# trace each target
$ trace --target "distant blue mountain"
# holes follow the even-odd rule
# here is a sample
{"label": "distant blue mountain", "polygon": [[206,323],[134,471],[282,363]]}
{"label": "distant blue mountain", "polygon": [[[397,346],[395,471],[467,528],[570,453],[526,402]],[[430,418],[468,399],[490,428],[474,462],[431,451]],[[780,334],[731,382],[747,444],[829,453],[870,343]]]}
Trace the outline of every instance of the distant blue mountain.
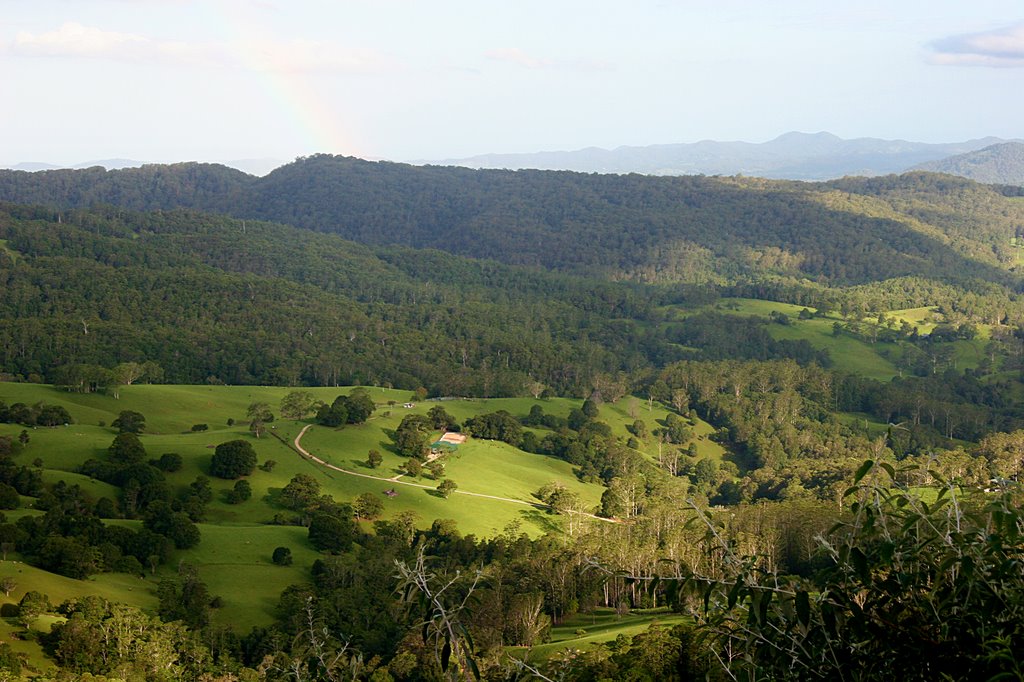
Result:
{"label": "distant blue mountain", "polygon": [[489,154],[459,159],[448,159],[431,163],[479,168],[566,170],[603,173],[638,173],[656,175],[745,175],[780,179],[825,180],[851,175],[868,176],[898,173],[920,164],[974,151],[1004,141],[999,138],[990,137],[962,142],[935,144],[872,138],[843,139],[827,132],[809,133],[790,132],[764,143],[706,141],[636,147],[625,146],[610,150],[593,147],[579,150],[513,154]]}

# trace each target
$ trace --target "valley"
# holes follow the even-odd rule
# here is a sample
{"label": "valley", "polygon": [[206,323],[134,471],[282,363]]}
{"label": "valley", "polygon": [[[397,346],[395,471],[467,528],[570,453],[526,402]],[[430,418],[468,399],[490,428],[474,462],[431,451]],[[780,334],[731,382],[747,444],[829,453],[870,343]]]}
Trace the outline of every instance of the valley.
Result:
{"label": "valley", "polygon": [[[1024,289],[1011,239],[1024,214],[1012,190],[926,173],[810,184],[745,178],[662,178],[408,167],[317,154],[257,179],[201,164],[0,176],[0,426],[0,541],[9,553],[0,568],[9,589],[1,618],[10,641],[0,652],[37,677],[54,666],[84,674],[135,675],[151,658],[118,654],[102,666],[79,654],[102,629],[131,620],[149,645],[174,648],[173,677],[277,680],[272,671],[309,664],[312,648],[327,646],[351,679],[408,680],[532,670],[541,675],[663,675],[662,664],[716,672],[715,647],[737,641],[759,665],[775,665],[763,634],[733,627],[742,612],[771,629],[795,615],[805,641],[830,641],[842,667],[865,655],[829,628],[837,609],[850,627],[877,628],[841,599],[887,588],[872,581],[893,567],[966,560],[996,571],[997,561],[969,529],[1016,514],[1024,421]],[[955,558],[917,551],[911,533],[878,539],[875,517],[917,528],[927,544],[950,498],[964,513]],[[941,611],[912,591],[894,601],[923,619]],[[941,617],[942,637],[968,635]],[[999,616],[1004,632],[1015,632],[1009,606]],[[780,584],[774,605],[761,595]]]}

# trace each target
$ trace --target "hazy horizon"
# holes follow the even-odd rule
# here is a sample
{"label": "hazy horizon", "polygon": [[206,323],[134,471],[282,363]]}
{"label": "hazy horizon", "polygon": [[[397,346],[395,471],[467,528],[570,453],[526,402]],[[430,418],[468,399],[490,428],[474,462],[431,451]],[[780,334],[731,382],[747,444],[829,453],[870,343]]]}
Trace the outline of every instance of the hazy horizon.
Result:
{"label": "hazy horizon", "polygon": [[[105,162],[130,162],[130,166],[107,166],[108,170],[145,164],[208,163],[225,165],[256,175],[263,175],[278,167],[292,162],[301,157],[324,152],[314,152],[285,159],[272,157],[228,159],[190,158],[139,159],[135,158],[101,158],[74,160],[27,159],[11,160],[0,160],[0,168],[13,168],[30,165],[52,166],[56,169],[73,169],[105,164]],[[499,150],[470,155],[466,157],[451,157],[428,159],[393,159],[352,154],[348,155],[371,161],[391,161],[401,163],[419,164],[475,158],[479,156],[502,156],[567,153],[596,149],[611,151],[633,145],[619,145],[611,147],[591,146],[572,149],[540,149],[523,152],[505,152]],[[764,144],[791,134],[813,135],[820,134],[833,134],[829,131],[787,131],[763,140],[713,140],[706,138],[691,140],[656,143],[635,147],[683,145],[703,142]],[[962,140],[943,140],[932,144],[967,142],[971,140]],[[888,140],[908,142],[923,142],[919,140]],[[980,136],[972,139],[984,139],[993,136]],[[48,168],[30,169],[33,170],[47,170]],[[862,138],[883,139],[866,136]],[[263,168],[258,171],[253,168]]]}
{"label": "hazy horizon", "polygon": [[270,158],[284,161],[319,152],[404,161],[718,140],[763,142],[789,131],[827,131],[846,139],[868,137],[935,143],[990,137],[1024,138],[1018,113],[1024,105],[1024,8],[1008,0],[937,4],[915,0],[898,5],[872,0],[852,6],[829,6],[814,0],[785,0],[768,5],[731,0],[717,2],[536,0],[404,2],[400,0],[280,3],[269,0],[37,0],[31,3],[0,0],[0,73],[11,101],[1,111],[0,163],[72,163],[121,158],[148,162]]}

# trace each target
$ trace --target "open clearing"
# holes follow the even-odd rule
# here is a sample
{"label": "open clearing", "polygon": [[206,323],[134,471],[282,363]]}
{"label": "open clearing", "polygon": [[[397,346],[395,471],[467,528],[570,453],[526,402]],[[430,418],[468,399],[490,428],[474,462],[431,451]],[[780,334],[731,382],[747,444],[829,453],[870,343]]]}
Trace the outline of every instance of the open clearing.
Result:
{"label": "open clearing", "polygon": [[633,611],[623,616],[618,616],[613,608],[598,608],[589,614],[576,614],[551,629],[551,641],[534,647],[529,650],[529,660],[542,660],[563,649],[578,649],[585,650],[616,639],[619,635],[632,636],[645,631],[652,626],[660,626],[669,627],[688,622],[686,617],[666,609],[656,609]]}
{"label": "open clearing", "polygon": [[[194,563],[213,594],[223,597],[223,607],[213,612],[213,619],[244,632],[253,626],[270,624],[280,592],[288,585],[308,580],[308,567],[318,555],[308,543],[306,528],[270,524],[280,509],[273,497],[299,472],[312,476],[336,499],[347,502],[366,492],[382,495],[385,519],[410,510],[426,528],[437,518],[453,519],[461,532],[488,538],[512,528],[533,536],[561,530],[562,518],[542,507],[532,494],[543,485],[557,480],[573,490],[592,508],[599,504],[603,487],[578,480],[570,464],[555,458],[528,453],[499,442],[472,439],[444,458],[445,476],[457,482],[460,491],[482,495],[455,494],[446,500],[434,490],[438,482],[426,477],[399,479],[425,487],[398,485],[394,482],[347,475],[327,469],[299,455],[291,444],[309,421],[276,420],[266,436],[256,440],[248,430],[246,408],[254,401],[268,402],[274,410],[291,389],[280,387],[148,385],[123,386],[118,400],[107,395],[67,393],[45,385],[1,383],[0,398],[9,404],[41,402],[65,406],[75,420],[69,426],[27,428],[31,440],[18,459],[25,464],[41,459],[44,481],[77,484],[93,498],[118,496],[117,488],[76,473],[86,459],[104,457],[116,433],[109,425],[122,410],[135,410],[147,416],[147,428],[141,439],[150,459],[172,451],[183,456],[183,469],[166,475],[173,492],[180,492],[199,476],[206,476],[214,446],[228,440],[243,439],[254,445],[260,464],[272,459],[277,463],[269,472],[258,468],[248,479],[254,491],[251,500],[231,505],[224,499],[234,482],[209,478],[216,497],[207,507],[200,546],[192,550],[175,552],[171,562],[152,575],[101,574],[87,581],[68,580],[10,560],[1,568],[18,573],[19,590],[11,595],[12,602],[31,588],[49,595],[54,603],[80,594],[95,594],[152,609],[155,605],[155,585],[161,578],[174,577],[179,560]],[[582,401],[565,399],[428,400],[403,408],[410,397],[409,391],[368,388],[378,408],[367,424],[334,429],[314,425],[302,440],[303,447],[328,462],[350,471],[387,478],[397,476],[403,459],[393,452],[390,433],[408,412],[423,414],[439,404],[459,420],[500,409],[524,417],[536,403],[548,414],[564,417]],[[600,416],[616,435],[628,438],[627,424],[641,418],[649,431],[658,427],[669,413],[664,406],[628,397],[617,403],[600,405]],[[713,427],[697,419],[694,426],[698,456],[721,459],[724,449],[706,438]],[[277,546],[290,547],[296,562],[290,567],[274,566],[269,558]],[[352,391],[351,387],[302,389],[327,402]],[[649,437],[639,444],[642,454],[656,462],[657,442]],[[370,449],[381,451],[384,461],[379,469],[370,469],[365,460]],[[0,423],[0,434],[17,436],[24,427]],[[7,513],[9,520],[37,512],[24,508]],[[190,431],[194,424],[207,424],[206,431]],[[137,526],[140,521],[118,520],[113,523]],[[392,488],[399,493],[393,497],[383,497]]]}
{"label": "open clearing", "polygon": [[[800,312],[805,307],[789,304],[755,299],[725,298],[704,309],[727,314],[767,317],[773,313],[782,313],[790,319],[791,325],[769,324],[766,328],[773,338],[780,340],[805,340],[816,349],[827,351],[836,369],[880,381],[888,381],[901,373],[894,363],[902,354],[901,343],[881,342],[872,343],[847,333],[834,334],[833,325],[846,320],[835,314],[820,318],[799,319]],[[984,357],[984,346],[991,333],[991,326],[977,325],[978,335],[976,339],[951,341],[946,344],[951,348],[956,368],[960,370],[977,367]],[[887,311],[886,316],[895,319],[897,324],[904,321],[918,328],[920,334],[928,334],[942,321],[942,317],[933,306]],[[677,310],[677,319],[683,319],[694,312]],[[865,320],[860,324],[871,325],[876,322]]]}

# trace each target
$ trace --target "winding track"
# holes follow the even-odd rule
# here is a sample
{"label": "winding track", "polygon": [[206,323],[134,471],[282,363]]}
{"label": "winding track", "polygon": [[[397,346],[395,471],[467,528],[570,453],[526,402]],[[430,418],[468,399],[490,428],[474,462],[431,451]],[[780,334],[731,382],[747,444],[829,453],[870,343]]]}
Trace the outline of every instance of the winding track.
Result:
{"label": "winding track", "polygon": [[[424,485],[400,480],[396,477],[388,478],[361,473],[342,468],[327,462],[304,449],[301,444],[301,439],[314,424],[307,424],[296,436],[293,444],[295,449],[300,455],[317,464],[333,471],[348,475],[384,482],[429,490],[436,490],[435,486]],[[547,511],[552,509],[549,505],[517,499],[460,490],[455,490],[452,494],[469,496],[494,500],[526,506]],[[584,512],[576,512],[577,514],[608,523],[616,523],[617,519],[610,519]]]}
{"label": "winding track", "polygon": [[[309,424],[302,428],[294,441],[294,447],[301,455],[318,464],[333,471],[353,476],[401,485],[430,490],[435,490],[437,487],[404,481],[396,478],[387,478],[351,471],[337,466],[327,462],[304,449],[301,444],[301,439],[313,425]],[[551,509],[548,505],[510,498],[459,490],[454,490],[453,494],[470,496],[495,500],[522,505],[544,510]]]}

